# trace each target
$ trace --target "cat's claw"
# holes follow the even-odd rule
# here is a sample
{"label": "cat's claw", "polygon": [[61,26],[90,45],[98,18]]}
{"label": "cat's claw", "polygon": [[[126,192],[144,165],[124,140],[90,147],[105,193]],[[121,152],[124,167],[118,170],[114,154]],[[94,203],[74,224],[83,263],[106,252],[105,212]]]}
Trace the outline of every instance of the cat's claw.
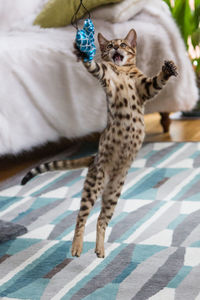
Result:
{"label": "cat's claw", "polygon": [[164,66],[163,64],[162,70],[167,77],[174,76],[176,77],[178,75],[177,68],[173,61],[164,61]]}

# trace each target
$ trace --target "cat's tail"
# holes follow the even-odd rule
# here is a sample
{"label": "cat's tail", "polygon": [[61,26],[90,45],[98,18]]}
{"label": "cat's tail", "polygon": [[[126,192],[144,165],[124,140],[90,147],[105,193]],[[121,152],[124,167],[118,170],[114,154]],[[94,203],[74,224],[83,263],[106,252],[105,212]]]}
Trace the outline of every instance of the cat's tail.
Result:
{"label": "cat's tail", "polygon": [[27,173],[23,178],[21,182],[21,185],[24,185],[30,180],[39,174],[44,173],[49,171],[66,170],[77,169],[85,167],[87,167],[92,163],[93,163],[95,156],[87,156],[89,157],[78,158],[80,159],[69,160],[65,160],[53,161],[42,164],[34,168]]}

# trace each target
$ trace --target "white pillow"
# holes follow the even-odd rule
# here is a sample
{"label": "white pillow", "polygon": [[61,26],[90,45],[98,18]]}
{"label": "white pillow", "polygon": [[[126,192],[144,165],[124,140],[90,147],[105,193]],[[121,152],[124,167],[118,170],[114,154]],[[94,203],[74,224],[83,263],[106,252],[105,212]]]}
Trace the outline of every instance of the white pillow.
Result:
{"label": "white pillow", "polygon": [[103,7],[100,7],[92,11],[92,17],[96,18],[97,19],[101,19],[115,23],[127,21],[133,17],[143,9],[147,7],[147,6],[152,8],[152,10],[159,11],[160,9],[164,11],[169,14],[170,14],[169,8],[165,2],[161,0],[125,0],[123,1],[115,4],[107,5]]}
{"label": "white pillow", "polygon": [[34,13],[40,6],[44,5],[45,1],[46,0],[0,0],[0,30],[8,30],[16,23],[21,21],[28,16]]}

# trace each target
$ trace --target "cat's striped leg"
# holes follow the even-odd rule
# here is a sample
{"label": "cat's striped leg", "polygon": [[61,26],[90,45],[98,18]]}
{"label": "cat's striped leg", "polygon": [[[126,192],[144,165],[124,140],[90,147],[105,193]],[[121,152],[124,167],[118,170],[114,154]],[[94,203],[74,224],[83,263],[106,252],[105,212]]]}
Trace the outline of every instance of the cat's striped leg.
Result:
{"label": "cat's striped leg", "polygon": [[90,212],[99,195],[102,191],[102,190],[104,183],[104,172],[99,170],[97,170],[97,166],[91,165],[88,170],[88,171],[84,185],[82,196],[79,213],[78,213],[76,226],[71,250],[72,256],[76,256],[79,257],[82,251],[83,244],[83,240],[85,225]]}
{"label": "cat's striped leg", "polygon": [[97,225],[96,247],[95,251],[96,255],[100,258],[103,258],[105,255],[104,245],[105,233],[108,224],[112,217],[119,198],[120,197],[122,188],[124,184],[125,178],[125,174],[124,176],[121,174],[117,174],[114,178],[110,179],[106,186],[102,196],[102,206],[100,214],[98,218]]}
{"label": "cat's striped leg", "polygon": [[105,72],[107,68],[105,64],[106,63],[98,63],[93,60],[88,62],[83,62],[85,66],[89,73],[90,73],[95,77],[99,79],[100,81],[104,79],[105,73]]}
{"label": "cat's striped leg", "polygon": [[143,101],[150,99],[159,93],[165,85],[170,77],[172,76],[176,76],[178,75],[177,71],[177,67],[175,65],[172,61],[165,61],[163,67],[162,65],[162,70],[158,75],[153,77],[154,78],[149,78],[145,76],[143,76],[138,79],[137,80],[136,84],[139,94]]}
{"label": "cat's striped leg", "polygon": [[103,80],[105,73],[105,71],[107,68],[105,64],[106,63],[98,63],[94,60],[88,61],[84,61],[85,55],[85,53],[81,52],[79,48],[77,46],[75,42],[74,44],[74,53],[76,56],[79,62],[79,60],[81,60],[83,64],[88,71],[90,73],[95,77],[99,79],[99,80]]}

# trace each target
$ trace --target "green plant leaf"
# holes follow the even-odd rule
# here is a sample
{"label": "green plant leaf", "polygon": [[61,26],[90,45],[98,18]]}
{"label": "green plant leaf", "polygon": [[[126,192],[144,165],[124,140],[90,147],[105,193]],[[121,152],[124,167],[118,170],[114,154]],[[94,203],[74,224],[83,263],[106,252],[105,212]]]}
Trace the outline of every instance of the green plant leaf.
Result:
{"label": "green plant leaf", "polygon": [[200,62],[200,58],[196,59],[195,59],[197,63],[196,69],[196,73],[199,74],[198,76],[200,76]]}
{"label": "green plant leaf", "polygon": [[194,2],[195,10],[200,4],[200,0],[194,0]]}
{"label": "green plant leaf", "polygon": [[197,30],[192,33],[191,37],[192,43],[194,48],[199,45],[200,45],[200,28],[197,29]]}
{"label": "green plant leaf", "polygon": [[188,45],[187,42],[188,38],[192,33],[195,27],[194,23],[194,19],[192,11],[189,4],[189,0],[175,0],[175,4],[172,10],[173,17],[174,17],[179,27],[185,43],[185,44],[188,49]]}
{"label": "green plant leaf", "polygon": [[194,58],[196,59],[192,59],[192,63],[194,67],[196,75],[198,79],[198,85],[200,89],[200,58]]}
{"label": "green plant leaf", "polygon": [[194,13],[194,21],[195,27],[196,29],[200,27],[200,0],[195,0],[194,5],[195,6]]}

